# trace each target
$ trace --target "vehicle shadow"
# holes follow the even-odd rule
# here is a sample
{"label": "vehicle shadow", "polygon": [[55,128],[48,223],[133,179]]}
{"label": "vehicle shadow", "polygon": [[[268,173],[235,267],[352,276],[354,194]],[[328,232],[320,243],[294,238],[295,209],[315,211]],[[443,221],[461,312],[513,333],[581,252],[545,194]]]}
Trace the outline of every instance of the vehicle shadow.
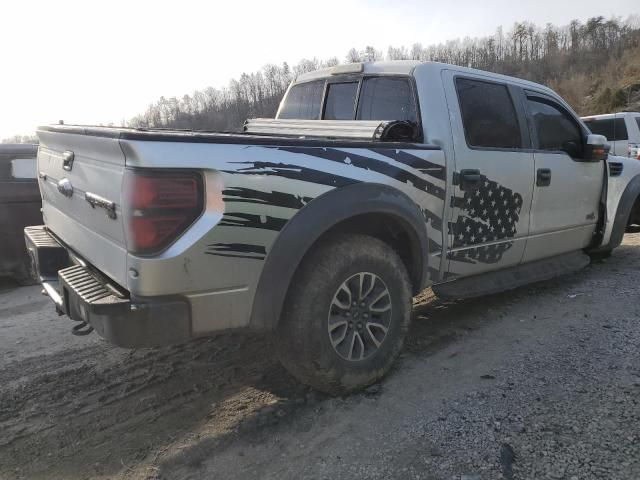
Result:
{"label": "vehicle shadow", "polygon": [[[187,462],[194,467],[226,447],[235,438],[253,442],[266,441],[287,421],[329,399],[295,381],[277,362],[268,336],[231,334],[212,338],[204,338],[173,347],[129,351],[113,347],[104,342],[94,343],[86,348],[32,357],[0,369],[0,429],[4,432],[0,442],[0,478],[71,478],[99,476],[170,478],[174,466]],[[431,356],[470,331],[497,320],[508,306],[541,291],[557,289],[559,285],[580,285],[586,274],[580,273],[513,291],[476,299],[447,301],[438,299],[428,290],[416,298],[413,323],[403,356]],[[624,257],[634,247],[622,246],[619,258],[611,258],[609,267],[624,269]],[[604,268],[597,264],[587,268]]]}
{"label": "vehicle shadow", "polygon": [[0,292],[4,292],[12,290],[19,288],[20,285],[13,279],[9,277],[0,277]]}

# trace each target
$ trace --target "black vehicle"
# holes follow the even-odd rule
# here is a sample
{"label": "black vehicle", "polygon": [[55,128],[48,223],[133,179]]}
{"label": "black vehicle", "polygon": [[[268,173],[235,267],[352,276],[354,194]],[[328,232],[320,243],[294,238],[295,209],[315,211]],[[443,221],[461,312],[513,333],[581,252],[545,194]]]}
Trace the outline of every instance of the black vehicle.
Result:
{"label": "black vehicle", "polygon": [[36,159],[38,146],[30,144],[0,144],[0,276],[10,276],[22,283],[31,283],[32,279],[29,256],[25,247],[23,232],[24,227],[42,221],[41,206],[41,199],[37,179],[37,172]]}

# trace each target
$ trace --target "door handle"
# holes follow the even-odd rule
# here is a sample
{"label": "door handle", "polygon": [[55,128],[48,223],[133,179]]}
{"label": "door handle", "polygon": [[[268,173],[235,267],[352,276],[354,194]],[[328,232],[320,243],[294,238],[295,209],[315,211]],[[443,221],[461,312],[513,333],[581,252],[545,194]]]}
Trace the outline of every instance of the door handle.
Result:
{"label": "door handle", "polygon": [[75,156],[73,151],[65,151],[62,156],[63,160],[63,169],[67,171],[71,171],[73,167],[74,157]]}
{"label": "door handle", "polygon": [[537,170],[536,185],[540,187],[549,186],[551,182],[551,169],[547,168],[541,168]]}
{"label": "door handle", "polygon": [[477,169],[462,169],[459,174],[459,181],[460,189],[464,191],[472,191],[476,190],[480,187],[481,179],[480,171]]}

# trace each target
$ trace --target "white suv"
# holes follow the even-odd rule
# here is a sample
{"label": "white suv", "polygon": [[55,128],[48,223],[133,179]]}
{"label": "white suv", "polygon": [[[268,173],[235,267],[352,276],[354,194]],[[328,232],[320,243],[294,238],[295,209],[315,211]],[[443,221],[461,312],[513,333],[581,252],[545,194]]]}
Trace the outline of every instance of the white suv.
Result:
{"label": "white suv", "polygon": [[640,112],[619,112],[621,113],[597,115],[582,118],[592,133],[603,135],[608,139],[611,145],[611,153],[615,155],[632,157],[640,160]]}

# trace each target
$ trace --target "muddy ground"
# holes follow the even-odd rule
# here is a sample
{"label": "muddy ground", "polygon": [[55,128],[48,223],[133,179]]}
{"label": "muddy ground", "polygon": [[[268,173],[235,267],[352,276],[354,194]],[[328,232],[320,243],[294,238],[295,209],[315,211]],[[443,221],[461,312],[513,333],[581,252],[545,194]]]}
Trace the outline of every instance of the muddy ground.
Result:
{"label": "muddy ground", "polygon": [[169,348],[130,351],[111,346],[96,336],[73,337],[69,320],[57,317],[38,287],[18,287],[4,281],[0,287],[0,478],[124,478],[317,479],[396,478],[450,479],[543,478],[571,479],[640,479],[640,234],[631,234],[609,260],[594,263],[578,274],[484,298],[453,302],[440,301],[427,292],[416,299],[413,325],[402,357],[386,380],[362,393],[342,398],[328,398],[299,385],[276,363],[268,338],[236,335],[201,340]]}

